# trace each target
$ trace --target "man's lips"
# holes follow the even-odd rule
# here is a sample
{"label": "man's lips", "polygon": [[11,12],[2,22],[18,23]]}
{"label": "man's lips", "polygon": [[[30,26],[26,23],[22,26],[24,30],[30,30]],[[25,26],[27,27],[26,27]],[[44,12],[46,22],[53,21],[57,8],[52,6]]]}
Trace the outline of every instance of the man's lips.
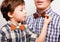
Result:
{"label": "man's lips", "polygon": [[44,2],[42,1],[37,1],[37,4],[42,4]]}

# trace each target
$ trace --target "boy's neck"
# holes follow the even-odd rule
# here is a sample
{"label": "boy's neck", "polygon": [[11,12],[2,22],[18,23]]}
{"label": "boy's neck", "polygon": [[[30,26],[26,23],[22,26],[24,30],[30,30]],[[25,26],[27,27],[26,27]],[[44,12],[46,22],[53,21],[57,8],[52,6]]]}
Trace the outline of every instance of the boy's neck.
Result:
{"label": "boy's neck", "polygon": [[16,27],[18,24],[18,22],[14,20],[11,19],[11,21],[10,19],[11,23],[15,25]]}

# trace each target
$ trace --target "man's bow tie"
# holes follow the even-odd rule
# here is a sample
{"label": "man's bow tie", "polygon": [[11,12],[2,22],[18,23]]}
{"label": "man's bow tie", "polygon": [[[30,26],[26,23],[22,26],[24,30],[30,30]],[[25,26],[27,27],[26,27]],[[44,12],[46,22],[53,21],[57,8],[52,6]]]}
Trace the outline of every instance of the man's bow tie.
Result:
{"label": "man's bow tie", "polygon": [[[22,25],[18,26],[18,29],[23,30],[21,31],[25,30],[25,25],[24,24],[20,24]],[[11,24],[10,28],[12,29],[10,30],[15,30],[17,27],[13,24]]]}
{"label": "man's bow tie", "polygon": [[33,15],[35,19],[41,16],[45,18],[46,16],[48,19],[48,15],[47,17],[45,12],[44,12],[40,14],[34,13]]}

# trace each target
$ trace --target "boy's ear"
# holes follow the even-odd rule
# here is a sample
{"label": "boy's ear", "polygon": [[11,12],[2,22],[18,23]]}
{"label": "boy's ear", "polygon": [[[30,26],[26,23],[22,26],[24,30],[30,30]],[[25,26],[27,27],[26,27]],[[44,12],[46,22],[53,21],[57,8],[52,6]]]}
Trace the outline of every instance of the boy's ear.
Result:
{"label": "boy's ear", "polygon": [[8,11],[8,16],[12,18],[13,16],[10,11],[9,13]]}

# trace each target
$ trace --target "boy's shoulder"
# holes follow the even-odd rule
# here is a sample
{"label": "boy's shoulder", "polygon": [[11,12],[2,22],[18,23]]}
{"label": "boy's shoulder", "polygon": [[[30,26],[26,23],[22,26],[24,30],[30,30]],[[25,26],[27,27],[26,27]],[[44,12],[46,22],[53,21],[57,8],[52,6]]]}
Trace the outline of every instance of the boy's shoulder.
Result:
{"label": "boy's shoulder", "polygon": [[5,29],[9,28],[9,24],[7,23],[1,27],[0,30],[7,30]]}

